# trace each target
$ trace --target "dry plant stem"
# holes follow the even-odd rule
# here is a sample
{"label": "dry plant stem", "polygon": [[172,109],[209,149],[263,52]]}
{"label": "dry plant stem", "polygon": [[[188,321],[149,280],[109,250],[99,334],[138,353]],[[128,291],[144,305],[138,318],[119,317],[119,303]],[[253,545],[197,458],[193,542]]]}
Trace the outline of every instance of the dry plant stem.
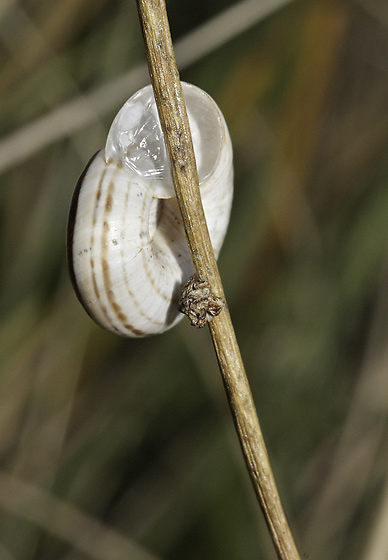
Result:
{"label": "dry plant stem", "polygon": [[[172,43],[164,0],[137,0],[140,19],[145,42],[149,69],[162,128],[171,161],[172,175],[192,258],[195,273],[200,279],[209,282],[213,292],[225,299],[223,289],[209,235],[200,196],[198,177],[188,120]],[[214,317],[209,324],[223,379],[229,402],[249,472],[263,511],[279,558],[283,560],[298,560],[299,556],[281,504],[259,424],[254,404],[227,306],[218,317]]]}

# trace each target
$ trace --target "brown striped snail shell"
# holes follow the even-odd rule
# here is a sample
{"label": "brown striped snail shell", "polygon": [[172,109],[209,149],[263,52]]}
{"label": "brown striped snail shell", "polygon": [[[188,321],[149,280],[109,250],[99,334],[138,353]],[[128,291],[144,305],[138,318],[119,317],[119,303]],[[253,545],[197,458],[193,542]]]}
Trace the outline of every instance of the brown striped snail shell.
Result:
{"label": "brown striped snail shell", "polygon": [[[178,312],[179,297],[183,286],[193,273],[190,256],[171,177],[170,168],[151,86],[147,86],[136,93],[126,102],[113,121],[105,147],[92,157],[78,181],[71,204],[68,228],[68,261],[72,282],[79,299],[90,316],[101,326],[122,336],[138,337],[161,333],[175,325],[184,316]],[[215,252],[218,256],[228,226],[233,190],[232,146],[226,124],[221,111],[209,95],[193,85],[182,83],[187,108],[199,175],[201,195],[210,235]]]}

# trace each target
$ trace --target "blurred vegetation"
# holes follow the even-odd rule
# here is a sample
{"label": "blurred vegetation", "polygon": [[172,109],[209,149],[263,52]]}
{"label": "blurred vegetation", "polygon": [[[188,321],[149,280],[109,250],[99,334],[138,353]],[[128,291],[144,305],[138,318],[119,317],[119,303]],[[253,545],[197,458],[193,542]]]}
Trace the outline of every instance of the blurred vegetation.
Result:
{"label": "blurred vegetation", "polygon": [[[74,185],[89,156],[103,145],[107,129],[120,104],[102,97],[106,109],[95,112],[84,126],[63,118],[63,131],[51,140],[40,141],[58,130],[43,119],[58,112],[67,102],[88,100],[87,95],[144,63],[145,57],[134,1],[46,0],[6,0],[0,6],[0,154],[4,155],[1,182],[0,481],[0,558],[6,560],[166,559],[272,560],[275,556],[245,470],[207,331],[196,332],[184,323],[157,339],[121,340],[94,325],[76,300],[67,275],[64,243],[68,206]],[[386,560],[388,556],[387,414],[388,410],[388,6],[385,0],[293,0],[258,21],[181,70],[182,79],[197,84],[215,97],[229,124],[235,152],[235,198],[230,228],[219,262],[231,310],[278,484],[302,557],[317,560]],[[176,40],[233,5],[229,0],[168,1],[172,34]],[[15,159],[32,122],[40,125]],[[144,84],[140,79],[121,101]],[[95,109],[86,102],[79,116]]]}

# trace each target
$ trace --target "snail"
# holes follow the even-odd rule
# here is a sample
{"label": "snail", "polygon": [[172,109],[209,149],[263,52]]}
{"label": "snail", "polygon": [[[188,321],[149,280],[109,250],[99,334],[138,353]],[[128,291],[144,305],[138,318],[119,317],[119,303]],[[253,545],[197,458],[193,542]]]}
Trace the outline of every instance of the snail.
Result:
{"label": "snail", "polygon": [[[114,119],[107,138],[105,150],[100,150],[92,157],[78,180],[71,203],[68,225],[67,248],[70,277],[77,296],[87,312],[100,326],[117,334],[128,337],[141,337],[161,333],[174,326],[183,316],[178,309],[179,296],[185,283],[193,273],[190,255],[171,176],[170,166],[151,85],[146,86],[134,94],[124,105]],[[181,82],[186,103],[198,171],[202,201],[213,247],[217,258],[220,251],[229,221],[233,190],[232,146],[223,114],[211,97],[196,86]]]}

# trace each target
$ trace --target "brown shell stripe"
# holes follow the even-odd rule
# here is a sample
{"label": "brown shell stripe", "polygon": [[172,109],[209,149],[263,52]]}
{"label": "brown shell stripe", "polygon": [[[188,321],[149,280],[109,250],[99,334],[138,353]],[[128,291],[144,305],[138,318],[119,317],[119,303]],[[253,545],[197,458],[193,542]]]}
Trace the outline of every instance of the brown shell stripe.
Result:
{"label": "brown shell stripe", "polygon": [[98,153],[97,151],[90,159],[84,170],[78,180],[72,197],[67,227],[67,257],[70,279],[78,299],[83,304],[83,299],[78,286],[74,269],[74,230],[77,218],[78,202],[80,193],[84,179]]}
{"label": "brown shell stripe", "polygon": [[[122,249],[121,253],[123,266],[123,276],[125,284],[128,294],[131,298],[134,306],[137,310],[140,316],[144,318],[148,321],[158,326],[163,327],[164,323],[157,321],[153,318],[148,316],[143,310],[138,300],[135,296],[134,292],[130,289],[130,282],[124,265],[125,259],[124,253]],[[123,230],[125,227],[125,218],[129,195],[131,188],[131,184],[132,183],[128,182],[126,195],[123,216],[123,220],[122,224]],[[146,212],[146,208],[147,202],[144,196],[142,209],[141,213],[142,221],[142,227],[144,224],[144,219]],[[142,251],[144,257],[144,250],[145,244],[140,248],[139,252]],[[129,324],[130,330],[133,328]],[[144,230],[144,227],[141,228]],[[127,325],[123,326],[127,327]]]}
{"label": "brown shell stripe", "polygon": [[[115,176],[119,168],[117,165],[108,185],[108,190],[104,208],[103,225],[104,225],[101,238],[101,262],[103,275],[104,289],[112,310],[117,319],[124,328],[136,336],[146,336],[147,333],[135,328],[128,323],[128,319],[121,307],[116,300],[114,294],[114,287],[111,280],[110,269],[107,254],[108,241],[107,237],[110,229],[109,224],[109,215],[112,210],[113,205],[114,183]],[[110,319],[106,310],[102,308],[104,314],[108,322],[111,323]],[[110,326],[119,333],[120,329],[113,325]]]}

